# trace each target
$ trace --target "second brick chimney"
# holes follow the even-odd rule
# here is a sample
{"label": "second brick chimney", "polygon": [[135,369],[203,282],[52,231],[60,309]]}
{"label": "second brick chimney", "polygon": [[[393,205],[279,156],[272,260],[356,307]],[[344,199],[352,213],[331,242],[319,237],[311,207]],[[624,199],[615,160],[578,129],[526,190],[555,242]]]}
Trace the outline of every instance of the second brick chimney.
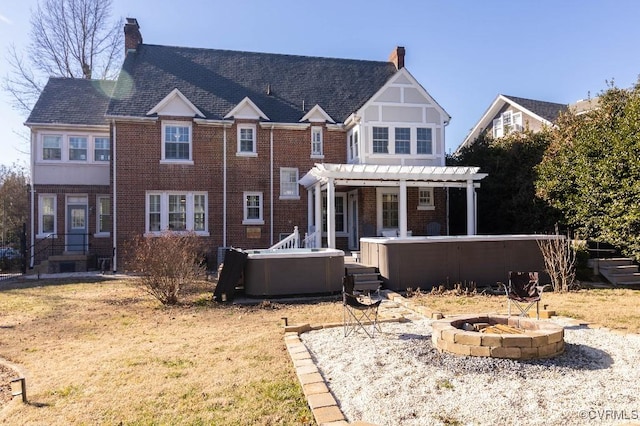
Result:
{"label": "second brick chimney", "polygon": [[404,68],[405,64],[405,48],[401,46],[397,46],[391,53],[389,57],[389,62],[391,62],[395,65],[398,70]]}
{"label": "second brick chimney", "polygon": [[126,18],[126,23],[124,27],[125,41],[125,56],[131,50],[135,51],[137,48],[137,46],[143,42],[142,36],[139,29],[140,29],[137,19],[133,18]]}

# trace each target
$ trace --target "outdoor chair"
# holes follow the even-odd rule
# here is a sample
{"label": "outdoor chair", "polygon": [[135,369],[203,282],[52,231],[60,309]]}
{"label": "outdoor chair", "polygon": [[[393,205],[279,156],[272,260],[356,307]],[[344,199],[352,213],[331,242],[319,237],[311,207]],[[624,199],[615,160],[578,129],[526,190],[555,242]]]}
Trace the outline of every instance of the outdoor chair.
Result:
{"label": "outdoor chair", "polygon": [[441,226],[440,223],[436,222],[429,222],[426,229],[427,236],[436,236],[440,235]]}
{"label": "outdoor chair", "polygon": [[541,299],[541,289],[539,286],[538,272],[511,272],[510,270],[508,283],[505,287],[505,291],[508,299],[508,315],[511,316],[511,307],[512,303],[520,310],[520,316],[528,317],[528,312],[534,304],[536,307],[536,318],[539,319],[539,303]]}
{"label": "outdoor chair", "polygon": [[[383,299],[372,300],[370,296],[365,298],[369,300],[363,300],[364,298],[354,293],[355,280],[353,274],[347,274],[343,279],[343,324],[345,337],[360,329],[365,332],[368,337],[373,338],[375,331],[381,331],[378,322],[378,309]],[[370,331],[367,326],[371,327]]]}

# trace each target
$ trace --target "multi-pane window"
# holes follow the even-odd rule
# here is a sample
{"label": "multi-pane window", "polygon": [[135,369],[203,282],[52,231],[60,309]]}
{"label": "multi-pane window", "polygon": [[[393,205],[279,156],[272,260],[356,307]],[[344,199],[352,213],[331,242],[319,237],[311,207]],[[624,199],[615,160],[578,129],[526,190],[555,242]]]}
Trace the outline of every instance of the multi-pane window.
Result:
{"label": "multi-pane window", "polygon": [[110,142],[108,137],[95,137],[94,140],[94,161],[110,161]]}
{"label": "multi-pane window", "polygon": [[[347,226],[346,219],[347,221],[346,206],[346,194],[342,193],[337,193],[334,198],[335,202],[335,212],[334,216],[335,220],[335,233],[342,233],[346,232]],[[322,205],[322,228],[323,232],[327,232],[327,223],[326,219],[327,215],[327,199],[326,194],[323,194]]]}
{"label": "multi-pane window", "polygon": [[417,154],[433,154],[432,132],[432,128],[417,128]]}
{"label": "multi-pane window", "polygon": [[411,140],[410,135],[410,128],[406,128],[397,127],[395,130],[395,154],[410,154],[410,144]]}
{"label": "multi-pane window", "polygon": [[69,137],[69,160],[74,161],[87,161],[87,137]]}
{"label": "multi-pane window", "polygon": [[254,126],[238,126],[238,153],[243,154],[249,154],[256,153],[256,130]]}
{"label": "multi-pane window", "polygon": [[159,193],[147,193],[147,232],[156,233],[165,230],[169,230],[177,232],[191,230],[201,234],[207,232],[207,198],[206,193],[194,193],[190,192],[180,193],[170,192],[172,193],[163,192]]}
{"label": "multi-pane window", "polygon": [[319,156],[323,155],[323,140],[322,127],[314,126],[311,129],[311,134],[312,138],[311,143],[311,155],[315,156]]}
{"label": "multi-pane window", "polygon": [[500,116],[493,120],[493,137],[496,138],[501,137],[510,133],[513,131],[522,131],[522,112],[513,113],[510,111],[504,111]]}
{"label": "multi-pane window", "polygon": [[398,194],[384,193],[382,195],[382,224],[383,228],[397,228],[399,223],[399,209]]}
{"label": "multi-pane window", "polygon": [[419,188],[418,203],[418,208],[428,208],[434,206],[433,188]]}
{"label": "multi-pane window", "polygon": [[97,208],[98,212],[97,223],[97,233],[109,233],[111,226],[110,204],[110,200],[109,196],[99,196],[97,199]]}
{"label": "multi-pane window", "polygon": [[254,224],[263,223],[263,197],[262,192],[246,192],[243,194],[244,198],[243,206],[244,216],[243,224]]}
{"label": "multi-pane window", "polygon": [[373,127],[373,137],[372,141],[373,153],[388,153],[389,131],[388,127]]}
{"label": "multi-pane window", "polygon": [[190,160],[191,158],[190,152],[191,142],[191,129],[190,125],[164,124],[164,159],[169,160]]}
{"label": "multi-pane window", "polygon": [[186,210],[186,194],[173,195],[169,195],[168,205],[169,207],[168,213],[169,225],[169,230],[174,231],[182,231],[186,230],[186,221],[187,217]]}
{"label": "multi-pane window", "polygon": [[299,198],[298,172],[298,168],[280,168],[280,198]]}
{"label": "multi-pane window", "polygon": [[51,195],[40,195],[40,201],[39,205],[40,209],[40,234],[48,234],[55,233],[56,225],[56,201],[55,196]]}
{"label": "multi-pane window", "polygon": [[62,136],[58,135],[44,135],[43,138],[43,143],[42,160],[61,160],[62,148]]}

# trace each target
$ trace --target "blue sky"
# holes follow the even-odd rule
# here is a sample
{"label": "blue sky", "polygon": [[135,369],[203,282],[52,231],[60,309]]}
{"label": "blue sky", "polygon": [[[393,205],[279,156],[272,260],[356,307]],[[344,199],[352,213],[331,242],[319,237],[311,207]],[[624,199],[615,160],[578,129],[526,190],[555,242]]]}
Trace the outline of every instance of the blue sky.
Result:
{"label": "blue sky", "polygon": [[[606,81],[614,80],[618,87],[628,87],[635,83],[640,73],[640,2],[633,0],[528,0],[492,1],[418,0],[396,1],[363,0],[307,2],[301,0],[267,1],[253,0],[219,1],[113,0],[113,16],[119,18],[134,17],[139,20],[144,43],[385,61],[396,44],[406,47],[406,67],[423,86],[453,118],[446,131],[447,153],[455,149],[498,94],[503,94],[562,103],[570,103],[598,93],[606,88]],[[0,92],[0,163],[27,162],[24,122],[25,118],[11,109],[7,95]],[[22,48],[28,44],[30,10],[36,6],[36,0],[22,0],[0,3],[0,54],[3,58],[10,43]],[[6,60],[0,60],[0,78],[8,74]]]}

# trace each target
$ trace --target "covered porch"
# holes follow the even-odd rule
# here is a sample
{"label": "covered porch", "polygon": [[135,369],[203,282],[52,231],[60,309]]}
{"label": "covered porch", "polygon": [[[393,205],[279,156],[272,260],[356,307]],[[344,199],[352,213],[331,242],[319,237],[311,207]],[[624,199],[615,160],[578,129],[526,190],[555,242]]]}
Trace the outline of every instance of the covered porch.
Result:
{"label": "covered porch", "polygon": [[[466,188],[466,213],[467,235],[474,235],[476,231],[476,189],[486,174],[479,172],[479,167],[414,166],[390,165],[336,164],[317,164],[298,181],[309,191],[308,202],[308,230],[314,230],[315,247],[322,247],[323,201],[323,192],[326,196],[326,236],[328,248],[336,248],[336,188],[356,189],[367,187],[392,189],[397,197],[397,236],[403,238],[409,236],[407,198],[408,188]],[[378,211],[376,222],[381,223],[382,212]],[[381,226],[377,226],[377,231],[380,232]]]}

